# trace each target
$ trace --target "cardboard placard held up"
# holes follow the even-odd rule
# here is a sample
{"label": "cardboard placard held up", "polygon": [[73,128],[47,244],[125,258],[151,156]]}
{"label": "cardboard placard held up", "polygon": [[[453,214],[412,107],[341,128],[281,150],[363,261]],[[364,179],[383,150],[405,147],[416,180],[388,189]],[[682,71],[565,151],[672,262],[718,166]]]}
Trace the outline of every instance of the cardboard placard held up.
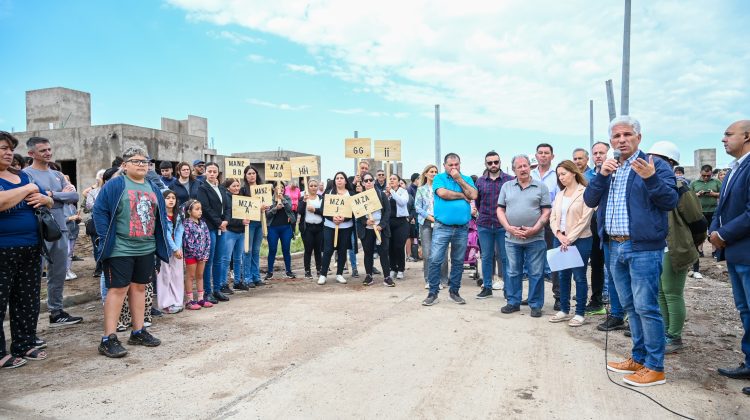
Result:
{"label": "cardboard placard held up", "polygon": [[375,160],[386,161],[401,161],[401,140],[375,140]]}
{"label": "cardboard placard held up", "polygon": [[261,200],[261,204],[268,205],[270,206],[272,202],[273,186],[270,184],[261,184],[259,185],[255,185],[250,187],[250,193],[252,197],[259,197]]}
{"label": "cardboard placard held up", "polygon": [[265,161],[265,174],[266,180],[272,181],[273,180],[278,180],[287,182],[292,179],[291,165],[289,161]]}
{"label": "cardboard placard held up", "polygon": [[352,218],[351,197],[349,196],[334,194],[326,194],[324,197],[324,204],[323,215],[330,217],[338,216],[348,218]]}
{"label": "cardboard placard held up", "polygon": [[244,168],[250,165],[250,159],[230,157],[225,157],[225,171],[224,178],[236,178],[242,180]]}
{"label": "cardboard placard held up", "polygon": [[376,211],[382,209],[382,205],[376,190],[373,188],[352,196],[350,200],[352,210],[355,218],[357,218],[371,214]]}
{"label": "cardboard placard held up", "polygon": [[306,177],[317,176],[319,175],[318,166],[318,161],[317,157],[313,156],[304,156],[300,157],[294,157],[290,158],[292,176],[297,177]]}
{"label": "cardboard placard held up", "polygon": [[238,219],[254,221],[261,221],[261,210],[262,202],[260,196],[252,197],[237,195],[232,195],[232,219]]}
{"label": "cardboard placard held up", "polygon": [[372,156],[371,143],[371,138],[349,138],[345,140],[345,158],[369,158]]}

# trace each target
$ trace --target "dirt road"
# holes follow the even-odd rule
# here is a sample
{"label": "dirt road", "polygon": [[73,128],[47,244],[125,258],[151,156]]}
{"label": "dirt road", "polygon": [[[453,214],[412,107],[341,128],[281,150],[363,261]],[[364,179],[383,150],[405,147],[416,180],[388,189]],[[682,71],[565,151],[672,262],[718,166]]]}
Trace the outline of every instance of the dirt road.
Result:
{"label": "dirt road", "polygon": [[[1,373],[0,418],[165,418],[581,418],[675,418],[648,399],[610,383],[605,372],[602,334],[593,330],[595,319],[578,330],[546,321],[552,312],[549,284],[544,318],[529,318],[527,307],[519,314],[503,315],[497,310],[505,302],[500,296],[480,301],[473,298],[478,288],[465,276],[462,292],[469,304],[459,306],[449,301],[445,290],[436,306],[425,308],[419,304],[426,294],[421,279],[421,264],[410,263],[406,279],[393,288],[361,286],[359,282],[318,286],[310,280],[276,281],[273,285],[240,294],[214,308],[159,317],[150,331],[163,340],[163,346],[153,349],[128,346],[130,353],[125,359],[110,360],[96,354],[101,322],[99,302],[92,302],[70,311],[85,316],[85,324],[50,331],[44,318],[40,320],[40,333],[49,343],[50,359]],[[695,366],[686,380],[683,364],[673,362],[678,355],[667,358],[667,384],[643,391],[673,409],[695,418],[750,418],[750,400],[738,391],[747,382],[720,379],[713,366]],[[620,333],[610,341],[610,358],[619,358],[629,350]],[[622,375],[610,375],[619,384]]]}

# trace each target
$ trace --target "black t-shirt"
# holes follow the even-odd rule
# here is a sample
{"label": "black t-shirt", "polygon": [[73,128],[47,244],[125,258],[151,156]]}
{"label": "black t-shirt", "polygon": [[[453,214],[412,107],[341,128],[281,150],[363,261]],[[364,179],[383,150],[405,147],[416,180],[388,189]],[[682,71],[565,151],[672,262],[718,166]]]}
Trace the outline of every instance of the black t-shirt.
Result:
{"label": "black t-shirt", "polygon": [[271,226],[280,226],[289,224],[289,219],[286,213],[283,208],[277,211],[271,221]]}

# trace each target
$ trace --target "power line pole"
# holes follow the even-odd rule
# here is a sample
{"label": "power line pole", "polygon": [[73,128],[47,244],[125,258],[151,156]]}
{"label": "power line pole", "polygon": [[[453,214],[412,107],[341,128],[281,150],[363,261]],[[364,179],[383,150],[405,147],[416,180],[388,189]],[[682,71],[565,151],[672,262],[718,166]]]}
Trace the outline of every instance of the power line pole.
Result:
{"label": "power line pole", "polygon": [[621,115],[629,115],[629,87],[630,65],[630,46],[631,24],[631,0],[625,0],[625,8],[623,40],[623,50],[622,73],[621,100]]}
{"label": "power line pole", "polygon": [[435,108],[435,164],[440,168],[441,156],[440,133],[440,105],[436,103]]}
{"label": "power line pole", "polygon": [[612,80],[610,79],[605,82],[606,88],[608,107],[609,120],[612,121],[616,116],[616,111],[614,99]]}
{"label": "power line pole", "polygon": [[590,116],[590,147],[592,147],[594,142],[594,111],[593,100],[590,100],[589,106]]}

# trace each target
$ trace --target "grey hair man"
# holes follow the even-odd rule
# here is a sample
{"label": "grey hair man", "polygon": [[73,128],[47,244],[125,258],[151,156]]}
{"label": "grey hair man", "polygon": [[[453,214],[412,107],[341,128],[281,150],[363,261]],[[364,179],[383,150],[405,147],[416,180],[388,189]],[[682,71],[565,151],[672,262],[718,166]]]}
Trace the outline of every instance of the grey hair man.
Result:
{"label": "grey hair man", "polygon": [[589,169],[588,165],[589,161],[589,153],[586,149],[582,148],[575,148],[572,155],[572,160],[580,172],[583,174]]}

